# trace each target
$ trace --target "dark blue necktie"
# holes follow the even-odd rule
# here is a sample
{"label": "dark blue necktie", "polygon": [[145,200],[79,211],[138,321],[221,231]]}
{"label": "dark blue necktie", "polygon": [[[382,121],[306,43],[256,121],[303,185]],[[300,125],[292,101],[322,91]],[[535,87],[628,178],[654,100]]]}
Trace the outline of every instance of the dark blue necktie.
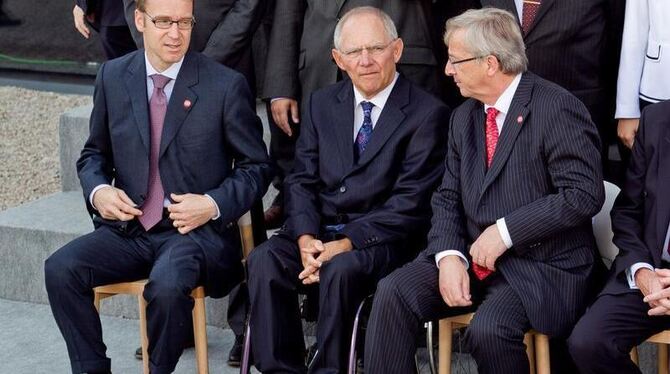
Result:
{"label": "dark blue necktie", "polygon": [[362,125],[356,137],[355,158],[357,162],[358,160],[365,149],[370,140],[373,129],[372,125],[371,114],[372,109],[375,105],[372,103],[364,100],[361,104],[363,111],[364,116]]}

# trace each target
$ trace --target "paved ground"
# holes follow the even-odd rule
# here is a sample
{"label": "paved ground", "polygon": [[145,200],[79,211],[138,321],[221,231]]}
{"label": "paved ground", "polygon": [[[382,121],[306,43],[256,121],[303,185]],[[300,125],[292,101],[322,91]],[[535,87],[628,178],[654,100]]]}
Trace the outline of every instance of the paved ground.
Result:
{"label": "paved ground", "polygon": [[[0,353],[0,373],[8,374],[59,373],[70,373],[70,368],[66,347],[47,305],[17,302],[0,299]],[[108,348],[107,354],[112,360],[112,369],[114,373],[141,373],[141,361],[135,359],[133,353],[139,342],[138,321],[134,320],[102,316],[104,338]],[[239,369],[229,367],[225,362],[229,350],[232,345],[234,337],[232,330],[208,327],[208,341],[210,373],[238,374]],[[194,349],[184,351],[175,373],[180,374],[195,373]]]}

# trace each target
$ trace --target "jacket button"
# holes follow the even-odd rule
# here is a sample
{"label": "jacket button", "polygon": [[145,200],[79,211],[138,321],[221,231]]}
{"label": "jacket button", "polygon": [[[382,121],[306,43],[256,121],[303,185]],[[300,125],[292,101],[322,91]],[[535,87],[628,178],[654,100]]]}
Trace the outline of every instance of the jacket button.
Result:
{"label": "jacket button", "polygon": [[346,186],[342,185],[339,189],[339,190],[341,193],[345,193],[347,190]]}

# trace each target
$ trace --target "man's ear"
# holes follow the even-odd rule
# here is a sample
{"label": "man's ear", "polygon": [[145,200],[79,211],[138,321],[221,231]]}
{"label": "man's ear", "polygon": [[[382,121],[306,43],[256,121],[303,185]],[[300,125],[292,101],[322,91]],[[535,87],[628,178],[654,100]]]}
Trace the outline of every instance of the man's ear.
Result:
{"label": "man's ear", "polygon": [[493,55],[488,55],[486,58],[487,63],[488,67],[487,70],[487,74],[491,76],[495,74],[496,72],[500,72],[501,70],[501,66],[499,61],[497,57]]}
{"label": "man's ear", "polygon": [[404,49],[404,44],[401,38],[398,38],[392,42],[393,54],[394,60],[396,64],[398,63],[402,55],[402,53]]}
{"label": "man's ear", "polygon": [[144,13],[137,9],[135,9],[134,14],[134,18],[136,29],[143,34],[145,26]]}
{"label": "man's ear", "polygon": [[346,71],[343,59],[343,57],[340,52],[336,49],[332,49],[331,52],[333,58],[337,65],[341,70]]}

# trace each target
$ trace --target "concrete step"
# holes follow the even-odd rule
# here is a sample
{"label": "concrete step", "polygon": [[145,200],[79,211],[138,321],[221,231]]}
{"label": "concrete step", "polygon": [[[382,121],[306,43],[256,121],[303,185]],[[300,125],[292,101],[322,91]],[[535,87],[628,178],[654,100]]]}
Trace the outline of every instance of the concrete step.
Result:
{"label": "concrete step", "polygon": [[[45,260],[60,247],[77,237],[92,231],[93,227],[84,205],[83,197],[80,191],[57,193],[23,205],[0,212],[0,275],[0,298],[4,299],[44,304],[48,303],[44,284],[43,265]],[[136,299],[129,296],[120,295],[102,301],[101,314],[131,318],[138,318],[138,307]],[[225,318],[228,300],[207,298],[207,315],[210,326],[226,327]]]}

